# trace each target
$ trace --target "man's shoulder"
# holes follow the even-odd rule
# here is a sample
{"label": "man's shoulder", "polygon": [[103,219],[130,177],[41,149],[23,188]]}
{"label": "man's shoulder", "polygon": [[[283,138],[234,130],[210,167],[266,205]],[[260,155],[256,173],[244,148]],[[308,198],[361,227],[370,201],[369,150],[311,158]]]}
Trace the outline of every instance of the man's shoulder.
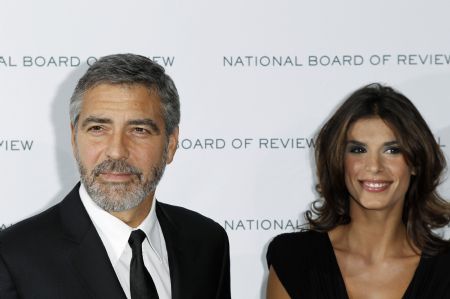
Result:
{"label": "man's shoulder", "polygon": [[5,259],[12,263],[19,265],[30,263],[39,260],[43,260],[55,257],[57,251],[60,246],[63,234],[60,220],[58,204],[36,215],[21,221],[6,229],[0,232],[0,255]]}
{"label": "man's shoulder", "polygon": [[61,213],[61,206],[66,205],[66,210],[71,210],[73,205],[70,200],[74,193],[75,187],[62,201],[35,215],[20,221],[0,232],[0,243],[3,247],[7,244],[12,244],[19,245],[22,243],[38,242],[37,244],[44,242],[62,234],[63,226],[62,218],[66,216]]}
{"label": "man's shoulder", "polygon": [[3,250],[10,248],[14,249],[21,248],[27,248],[30,246],[35,246],[53,238],[57,235],[61,234],[60,216],[58,210],[58,204],[36,215],[21,221],[7,228],[0,232],[0,245]]}
{"label": "man's shoulder", "polygon": [[204,235],[208,233],[218,233],[225,234],[225,231],[222,226],[213,220],[197,212],[190,210],[186,208],[165,203],[159,202],[158,200],[156,207],[156,211],[159,221],[167,221],[178,228],[191,231],[193,233],[197,233]]}

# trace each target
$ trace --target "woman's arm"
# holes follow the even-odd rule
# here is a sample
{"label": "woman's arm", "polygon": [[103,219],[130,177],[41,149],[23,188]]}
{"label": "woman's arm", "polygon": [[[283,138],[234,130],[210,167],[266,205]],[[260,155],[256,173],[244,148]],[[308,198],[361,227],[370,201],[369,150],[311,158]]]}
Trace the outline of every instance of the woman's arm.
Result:
{"label": "woman's arm", "polygon": [[270,266],[266,295],[266,299],[291,299],[286,290],[279,279],[275,271],[272,266]]}

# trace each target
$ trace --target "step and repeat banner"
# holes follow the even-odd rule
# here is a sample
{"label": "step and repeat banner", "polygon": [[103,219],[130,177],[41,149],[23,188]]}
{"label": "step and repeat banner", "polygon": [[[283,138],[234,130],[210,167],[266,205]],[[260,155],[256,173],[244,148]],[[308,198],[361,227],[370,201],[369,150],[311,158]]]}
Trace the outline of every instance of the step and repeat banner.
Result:
{"label": "step and repeat banner", "polygon": [[[209,216],[225,228],[230,238],[232,298],[264,298],[267,270],[265,255],[268,244],[275,235],[296,230],[304,222],[303,213],[316,198],[313,154],[315,133],[339,103],[355,89],[372,82],[386,83],[398,89],[413,101],[429,124],[446,155],[450,155],[450,40],[448,36],[450,3],[442,1],[255,1],[140,1],[25,1],[2,1],[0,25],[0,225],[2,229],[20,220],[35,214],[59,202],[78,180],[78,173],[71,151],[68,102],[76,82],[88,67],[100,57],[108,54],[132,52],[147,56],[164,66],[177,85],[181,100],[180,143],[174,162],[168,167],[156,194],[160,201],[183,206]],[[445,198],[450,198],[450,183],[446,180],[439,189]]]}

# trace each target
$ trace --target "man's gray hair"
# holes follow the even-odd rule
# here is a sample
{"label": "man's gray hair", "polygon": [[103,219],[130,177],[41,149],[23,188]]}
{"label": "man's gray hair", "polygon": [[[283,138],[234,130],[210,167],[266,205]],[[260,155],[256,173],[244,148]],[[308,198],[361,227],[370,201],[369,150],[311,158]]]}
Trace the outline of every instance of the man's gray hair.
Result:
{"label": "man's gray hair", "polygon": [[163,67],[144,56],[132,54],[116,54],[114,55],[104,56],[92,65],[78,82],[70,101],[70,118],[72,126],[76,129],[82,105],[83,97],[88,90],[101,84],[141,84],[147,87],[151,91],[156,91],[160,99],[165,126],[166,135],[169,136],[179,124],[180,120],[180,105],[178,93],[173,80],[166,74]]}

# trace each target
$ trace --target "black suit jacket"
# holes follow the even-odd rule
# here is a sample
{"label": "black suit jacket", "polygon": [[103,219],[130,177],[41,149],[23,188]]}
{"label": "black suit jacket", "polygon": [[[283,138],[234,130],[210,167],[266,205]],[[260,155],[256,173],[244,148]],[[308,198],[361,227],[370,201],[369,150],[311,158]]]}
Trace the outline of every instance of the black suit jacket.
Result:
{"label": "black suit jacket", "polygon": [[[83,298],[122,299],[126,298],[108,256],[105,248],[79,197],[79,183],[66,197],[63,201],[40,214],[18,223],[0,233],[0,299],[24,298],[61,299]],[[223,228],[213,221],[199,214],[186,209],[157,202],[156,213],[162,229],[166,243],[169,261],[172,295],[173,299],[195,299],[230,298],[229,248],[227,236]]]}

